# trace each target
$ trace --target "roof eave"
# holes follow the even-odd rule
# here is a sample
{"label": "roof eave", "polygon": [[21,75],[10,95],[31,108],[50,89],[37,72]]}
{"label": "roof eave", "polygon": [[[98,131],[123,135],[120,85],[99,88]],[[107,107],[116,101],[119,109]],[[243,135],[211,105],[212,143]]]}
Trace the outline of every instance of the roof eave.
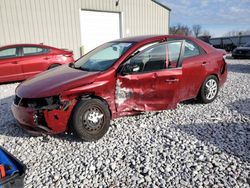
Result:
{"label": "roof eave", "polygon": [[153,2],[166,9],[169,11],[171,11],[171,9],[167,6],[161,3],[156,0],[152,0]]}

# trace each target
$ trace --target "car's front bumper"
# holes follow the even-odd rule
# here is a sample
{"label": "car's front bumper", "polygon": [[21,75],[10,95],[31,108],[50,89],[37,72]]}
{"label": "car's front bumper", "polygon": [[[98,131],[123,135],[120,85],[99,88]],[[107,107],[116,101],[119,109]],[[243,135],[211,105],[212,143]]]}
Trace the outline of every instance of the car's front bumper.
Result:
{"label": "car's front bumper", "polygon": [[45,134],[56,134],[61,133],[66,131],[68,127],[68,124],[72,110],[76,103],[76,101],[73,101],[70,106],[66,109],[45,110],[41,110],[25,107],[19,106],[13,103],[11,107],[13,115],[21,127],[27,131],[28,132],[34,135]]}
{"label": "car's front bumper", "polygon": [[11,107],[14,118],[16,119],[20,126],[28,132],[32,134],[36,134],[37,135],[43,133],[49,134],[53,134],[53,130],[52,130],[47,127],[39,125],[36,124],[35,117],[35,110],[31,108],[27,108],[15,105],[13,103]]}

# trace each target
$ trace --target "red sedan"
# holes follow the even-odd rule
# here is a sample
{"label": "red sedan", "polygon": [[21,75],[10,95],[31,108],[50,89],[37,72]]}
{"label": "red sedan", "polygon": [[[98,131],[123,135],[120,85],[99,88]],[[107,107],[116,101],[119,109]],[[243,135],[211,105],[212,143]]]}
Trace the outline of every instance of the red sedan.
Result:
{"label": "red sedan", "polygon": [[221,86],[225,83],[227,76],[227,66],[224,60],[225,51],[216,49],[209,45],[195,38],[179,36],[142,36],[122,39],[106,43],[98,47],[81,58],[74,63],[43,73],[32,79],[25,81],[17,87],[15,100],[12,109],[14,116],[22,127],[32,133],[41,133],[54,134],[63,132],[70,129],[77,135],[84,140],[89,141],[100,139],[107,131],[109,127],[111,119],[127,115],[137,114],[146,111],[156,111],[176,108],[177,104],[182,101],[194,98],[198,99],[204,103],[210,103],[215,99]]}
{"label": "red sedan", "polygon": [[31,44],[19,44],[15,45],[4,46],[0,48],[0,83],[5,82],[9,82],[13,81],[24,80],[32,76],[41,72],[55,67],[59,65],[66,64],[74,62],[73,53],[69,51],[63,50],[48,46],[43,45]]}

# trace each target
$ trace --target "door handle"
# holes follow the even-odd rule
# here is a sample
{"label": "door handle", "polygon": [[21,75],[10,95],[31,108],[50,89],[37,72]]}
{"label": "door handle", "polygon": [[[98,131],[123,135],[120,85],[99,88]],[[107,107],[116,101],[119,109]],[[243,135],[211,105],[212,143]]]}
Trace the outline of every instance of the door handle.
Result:
{"label": "door handle", "polygon": [[45,57],[44,60],[49,60],[50,58],[49,57]]}
{"label": "door handle", "polygon": [[208,63],[205,61],[203,63],[202,61],[202,66],[204,66]]}
{"label": "door handle", "polygon": [[13,61],[15,62],[11,62],[11,64],[18,64],[18,61]]}
{"label": "door handle", "polygon": [[170,79],[166,79],[165,82],[171,83],[178,82],[180,80],[176,78],[168,78]]}

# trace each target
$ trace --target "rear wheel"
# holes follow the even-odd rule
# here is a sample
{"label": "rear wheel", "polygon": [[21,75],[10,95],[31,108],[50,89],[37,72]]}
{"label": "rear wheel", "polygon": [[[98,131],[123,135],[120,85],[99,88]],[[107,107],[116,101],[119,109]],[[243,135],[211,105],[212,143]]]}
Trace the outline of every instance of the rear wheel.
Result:
{"label": "rear wheel", "polygon": [[74,109],[71,121],[71,127],[74,133],[79,137],[85,141],[94,141],[99,139],[103,137],[108,130],[110,123],[110,113],[108,107],[105,103],[100,100],[96,99],[87,99],[89,100],[84,100],[79,102]]}
{"label": "rear wheel", "polygon": [[217,77],[213,75],[209,76],[208,76],[204,82],[201,88],[198,96],[199,100],[203,103],[210,103],[216,99],[219,90],[219,86]]}

